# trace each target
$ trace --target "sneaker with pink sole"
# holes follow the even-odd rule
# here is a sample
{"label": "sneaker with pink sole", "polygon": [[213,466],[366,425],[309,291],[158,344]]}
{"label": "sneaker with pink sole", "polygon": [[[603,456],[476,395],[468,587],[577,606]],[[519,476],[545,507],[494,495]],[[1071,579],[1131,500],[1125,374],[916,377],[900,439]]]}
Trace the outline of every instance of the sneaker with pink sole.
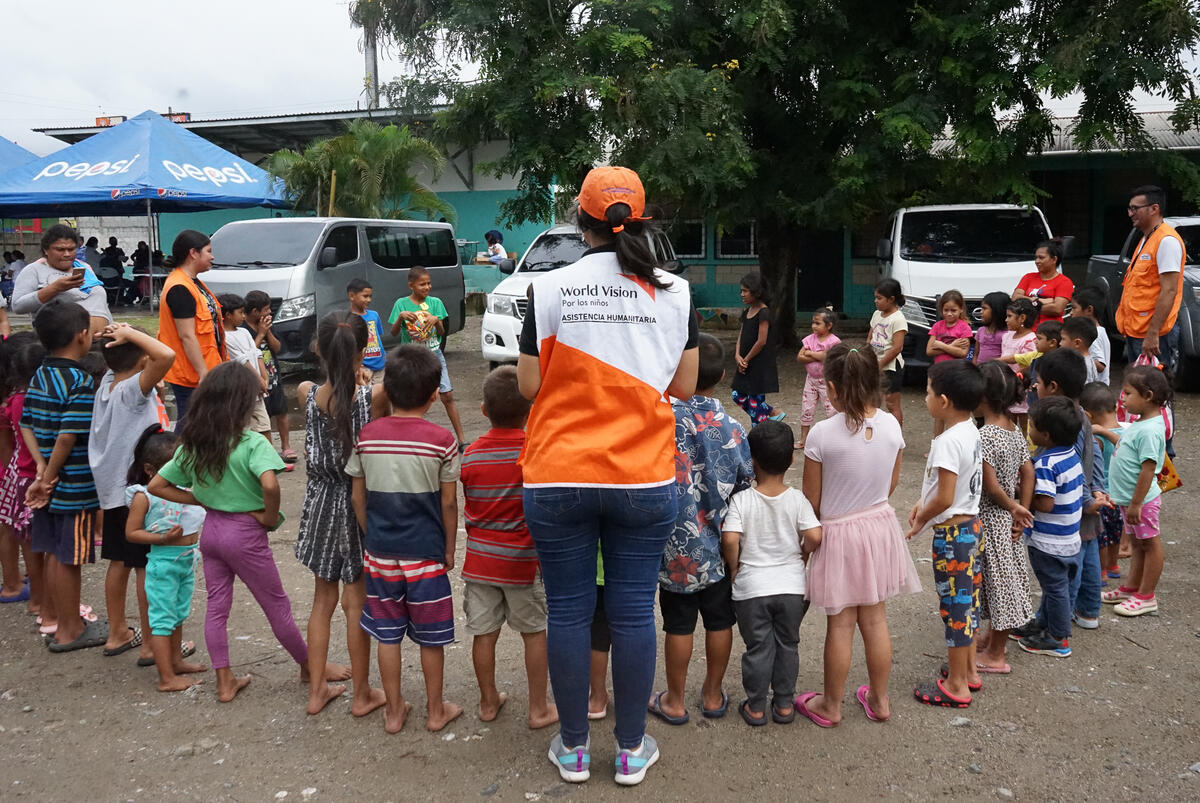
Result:
{"label": "sneaker with pink sole", "polygon": [[1138,597],[1132,596],[1117,604],[1114,608],[1114,613],[1122,616],[1131,617],[1147,614],[1157,614],[1158,610],[1158,605],[1156,597],[1152,597],[1149,599],[1142,599]]}

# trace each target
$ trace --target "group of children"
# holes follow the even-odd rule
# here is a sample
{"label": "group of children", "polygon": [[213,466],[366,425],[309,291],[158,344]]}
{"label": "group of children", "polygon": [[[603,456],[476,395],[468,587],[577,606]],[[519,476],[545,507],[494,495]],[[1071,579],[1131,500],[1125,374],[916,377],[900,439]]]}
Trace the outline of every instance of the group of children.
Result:
{"label": "group of children", "polygon": [[[913,690],[919,701],[964,708],[981,685],[980,673],[1009,674],[1005,645],[1011,637],[1027,652],[1064,657],[1070,655],[1070,626],[1097,629],[1102,602],[1112,604],[1118,615],[1137,616],[1158,611],[1155,590],[1164,562],[1158,524],[1161,493],[1154,477],[1162,470],[1169,427],[1162,412],[1171,399],[1171,380],[1160,366],[1132,365],[1126,372],[1120,396],[1131,423],[1117,423],[1118,397],[1109,386],[1111,352],[1107,334],[1096,318],[1105,298],[1096,287],[1078,287],[1071,295],[1072,315],[1038,321],[1039,309],[1030,299],[995,291],[984,298],[977,332],[967,322],[963,294],[951,289],[938,298],[939,321],[932,327],[925,353],[932,358],[926,404],[935,424],[920,501],[910,513],[908,538],[933,527],[933,565],[949,655],[938,676]],[[902,424],[899,399],[907,323],[902,311],[905,301],[899,282],[886,278],[878,283],[868,339],[879,371],[873,378],[896,424]],[[829,374],[830,351],[839,345],[832,309],[817,310],[797,358],[806,368],[800,441],[795,445],[806,455],[805,488],[807,493],[812,423],[818,402],[825,407],[827,420],[846,403]],[[827,695],[797,709],[818,723],[837,722],[829,691],[840,697],[841,686],[829,687],[829,642],[826,651]],[[747,409],[756,432],[768,419],[760,414],[767,402],[735,384],[734,401],[754,400]],[[760,375],[745,345],[751,327],[743,325],[738,347],[740,375]],[[663,699],[651,702],[672,722],[682,713],[672,688]],[[749,321],[760,296],[753,275],[741,283]],[[1122,579],[1117,557],[1134,557],[1127,579],[1114,589],[1104,590],[1106,579]],[[1027,567],[1031,567],[1042,589],[1040,608],[1033,610]],[[763,707],[748,686],[749,723]],[[789,541],[805,552],[812,532]],[[810,597],[815,575],[815,561],[808,563]],[[723,665],[721,655],[709,655],[709,664]],[[828,536],[816,556],[830,553]],[[979,632],[981,618],[991,626]]]}

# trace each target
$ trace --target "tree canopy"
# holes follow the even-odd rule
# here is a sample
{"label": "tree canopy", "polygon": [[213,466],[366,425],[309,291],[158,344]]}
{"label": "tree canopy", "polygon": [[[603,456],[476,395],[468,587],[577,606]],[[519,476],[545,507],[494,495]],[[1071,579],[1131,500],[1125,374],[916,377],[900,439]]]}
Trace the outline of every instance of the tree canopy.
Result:
{"label": "tree canopy", "polygon": [[[504,204],[501,214],[512,223],[546,218],[554,186],[571,196],[591,166],[606,159],[638,170],[652,200],[673,201],[681,212],[715,214],[720,222],[756,218],[762,268],[784,299],[789,297],[806,230],[853,225],[871,214],[907,200],[1003,199],[1031,204],[1039,194],[1028,173],[1028,155],[1040,152],[1054,132],[1046,98],[1081,97],[1072,136],[1083,150],[1108,142],[1141,151],[1152,146],[1133,107],[1137,92],[1159,94],[1176,104],[1175,123],[1181,127],[1200,123],[1200,103],[1188,62],[1200,33],[1192,0],[922,0],[886,4],[868,0],[595,0],[369,0],[370,20],[414,69],[386,87],[394,105],[418,105],[439,93],[452,104],[437,118],[439,135],[467,145],[493,138],[507,139],[510,149],[487,169],[521,175],[518,195]],[[1167,163],[1186,183],[1185,194],[1200,198],[1200,179],[1183,159]],[[452,66],[463,61],[478,65],[478,76],[462,82]]]}
{"label": "tree canopy", "polygon": [[269,157],[265,166],[270,175],[284,182],[286,196],[296,209],[316,211],[319,215],[328,211],[333,172],[336,171],[336,188],[333,195],[333,213],[340,216],[376,218],[406,218],[415,212],[429,218],[454,217],[453,208],[415,178],[413,172],[422,167],[428,168],[436,178],[444,167],[445,159],[435,145],[412,134],[408,127],[386,126],[367,120],[351,122],[346,132],[336,137],[315,141],[302,152],[286,149],[277,151]]}

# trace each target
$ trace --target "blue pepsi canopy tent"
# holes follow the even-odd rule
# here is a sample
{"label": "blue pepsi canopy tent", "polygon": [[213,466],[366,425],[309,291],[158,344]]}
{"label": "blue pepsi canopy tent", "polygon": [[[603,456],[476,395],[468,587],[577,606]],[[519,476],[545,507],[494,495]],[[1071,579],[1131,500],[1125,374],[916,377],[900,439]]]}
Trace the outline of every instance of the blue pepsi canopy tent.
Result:
{"label": "blue pepsi canopy tent", "polygon": [[262,206],[283,208],[289,206],[266,172],[152,111],[148,111],[62,150],[0,173],[0,216],[11,217],[144,214]]}
{"label": "blue pepsi canopy tent", "polygon": [[5,138],[0,137],[0,173],[37,159],[36,155]]}

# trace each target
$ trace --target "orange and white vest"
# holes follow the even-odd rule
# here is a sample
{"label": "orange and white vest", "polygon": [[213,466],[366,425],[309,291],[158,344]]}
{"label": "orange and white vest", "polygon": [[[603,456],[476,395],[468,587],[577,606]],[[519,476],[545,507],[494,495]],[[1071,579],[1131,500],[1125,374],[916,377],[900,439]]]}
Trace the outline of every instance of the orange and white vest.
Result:
{"label": "orange and white vest", "polygon": [[687,342],[691,304],[688,283],[662,271],[657,275],[670,286],[663,290],[621,272],[614,252],[588,253],[576,263],[539,278],[531,313],[535,316],[542,382],[528,421],[521,462],[525,487],[561,486],[635,488],[655,487],[675,482],[675,421],[666,391],[676,371]]}
{"label": "orange and white vest", "polygon": [[[1170,237],[1178,240],[1186,263],[1186,247],[1174,228],[1163,222],[1147,237],[1143,237],[1131,258],[1124,276],[1121,300],[1115,315],[1115,321],[1119,331],[1127,337],[1142,338],[1146,335],[1162,287],[1157,259],[1158,248],[1163,238]],[[1175,276],[1177,289],[1171,310],[1158,335],[1166,335],[1175,324],[1182,300],[1183,286],[1183,272],[1179,269]]]}
{"label": "orange and white vest", "polygon": [[210,311],[207,300],[196,285],[200,280],[193,282],[181,268],[177,268],[168,275],[161,292],[159,341],[173,348],[176,354],[175,361],[165,377],[166,382],[186,387],[196,387],[199,383],[199,376],[184,351],[176,326],[175,320],[165,302],[166,295],[174,286],[183,286],[192,295],[195,302],[195,333],[207,368],[211,369],[227,359],[222,347],[218,346],[215,329],[222,326],[220,306],[213,296],[217,311],[216,321]]}

